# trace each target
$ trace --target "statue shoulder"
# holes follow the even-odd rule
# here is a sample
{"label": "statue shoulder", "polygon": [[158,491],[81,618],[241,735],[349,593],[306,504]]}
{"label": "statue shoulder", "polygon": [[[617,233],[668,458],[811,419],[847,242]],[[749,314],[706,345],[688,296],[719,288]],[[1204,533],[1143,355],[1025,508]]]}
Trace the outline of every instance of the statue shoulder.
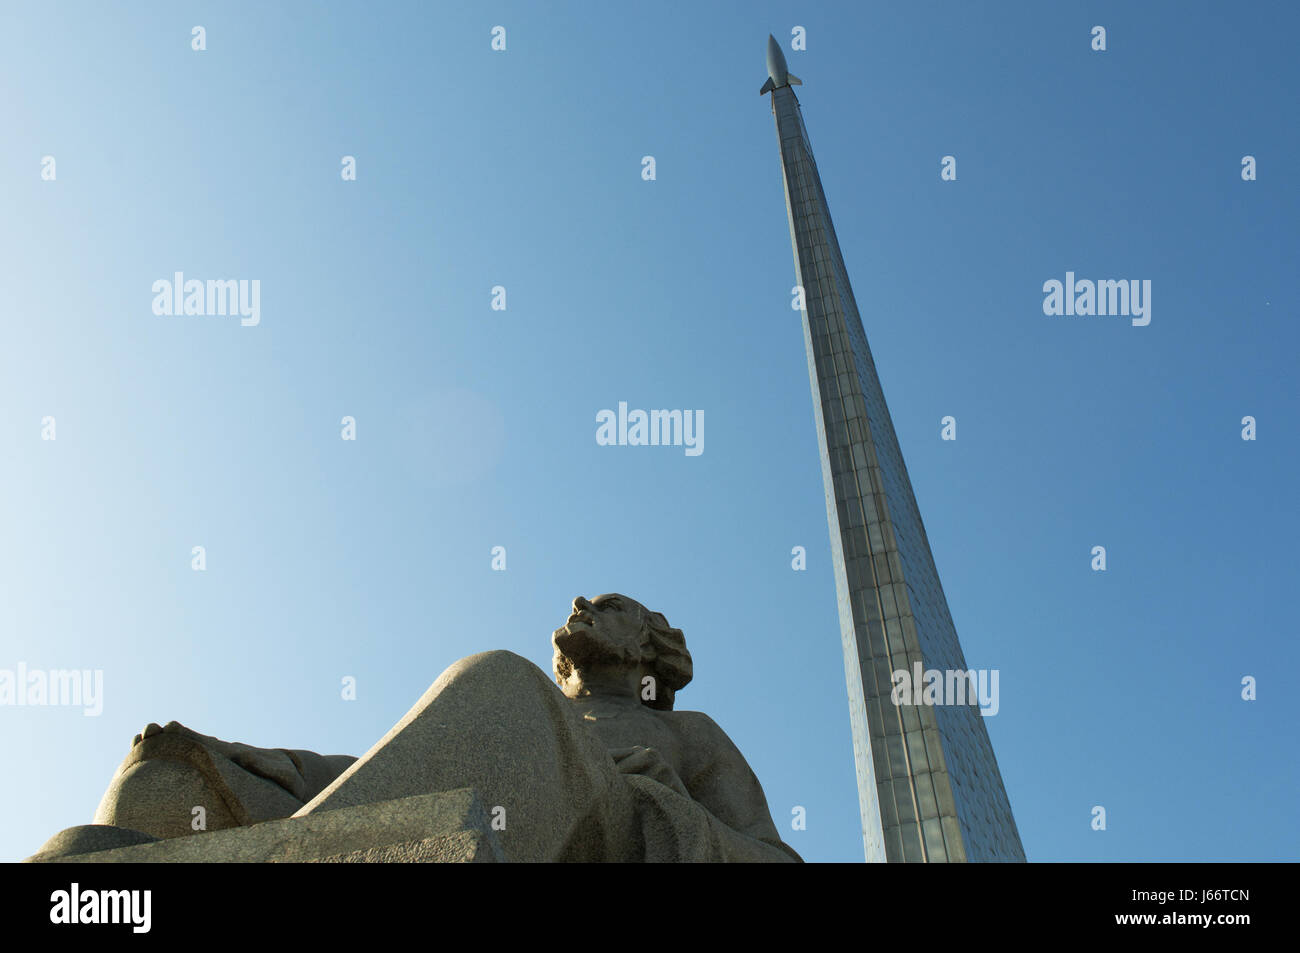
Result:
{"label": "statue shoulder", "polygon": [[735,745],[720,726],[705,712],[686,710],[673,710],[671,711],[655,711],[656,715],[665,721],[676,735],[692,747],[706,747],[717,754],[723,751],[736,751]]}

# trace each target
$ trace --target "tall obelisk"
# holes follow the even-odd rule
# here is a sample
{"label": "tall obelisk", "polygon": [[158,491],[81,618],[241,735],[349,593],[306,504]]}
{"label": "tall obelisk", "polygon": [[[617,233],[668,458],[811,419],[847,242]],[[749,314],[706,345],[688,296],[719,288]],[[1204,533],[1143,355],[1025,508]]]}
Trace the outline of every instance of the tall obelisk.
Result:
{"label": "tall obelisk", "polygon": [[845,663],[864,843],[869,862],[1024,861],[1024,852],[978,704],[924,704],[921,684],[909,703],[893,703],[894,673],[938,670],[955,689],[966,667],[846,271],[799,106],[791,85],[802,81],[789,74],[780,45],[770,35],[767,56],[769,77],[759,93],[772,93],[797,281],[803,292],[803,324],[824,482]]}

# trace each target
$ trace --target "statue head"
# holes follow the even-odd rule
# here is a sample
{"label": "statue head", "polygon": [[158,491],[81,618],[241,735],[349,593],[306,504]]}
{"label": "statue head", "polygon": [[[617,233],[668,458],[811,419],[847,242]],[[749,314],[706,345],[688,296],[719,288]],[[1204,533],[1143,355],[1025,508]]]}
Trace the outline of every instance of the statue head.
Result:
{"label": "statue head", "polygon": [[693,675],[692,661],[681,630],[671,627],[663,615],[626,596],[614,593],[601,595],[589,600],[579,595],[573,602],[573,611],[565,625],[555,630],[552,640],[555,651],[553,665],[556,680],[563,689],[574,684],[583,671],[596,668],[622,670],[636,674],[643,703],[652,708],[665,711],[673,708],[675,692],[689,683]]}

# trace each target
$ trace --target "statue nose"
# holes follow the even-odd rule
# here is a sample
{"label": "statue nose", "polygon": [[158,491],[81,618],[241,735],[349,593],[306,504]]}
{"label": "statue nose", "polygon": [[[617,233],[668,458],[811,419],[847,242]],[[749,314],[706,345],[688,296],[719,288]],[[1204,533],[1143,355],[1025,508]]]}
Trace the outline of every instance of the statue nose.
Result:
{"label": "statue nose", "polygon": [[575,611],[584,611],[591,608],[591,604],[588,600],[581,596],[579,596],[574,599],[572,604]]}

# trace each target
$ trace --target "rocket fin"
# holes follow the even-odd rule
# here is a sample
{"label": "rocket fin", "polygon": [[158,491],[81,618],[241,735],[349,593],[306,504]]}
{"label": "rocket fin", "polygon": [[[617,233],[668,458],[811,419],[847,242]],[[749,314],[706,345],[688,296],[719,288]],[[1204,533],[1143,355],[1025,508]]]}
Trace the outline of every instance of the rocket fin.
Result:
{"label": "rocket fin", "polygon": [[775,86],[771,78],[769,77],[764,84],[760,91],[760,96],[774,90]]}
{"label": "rocket fin", "polygon": [[802,81],[793,74],[787,72],[786,76],[787,80],[790,85],[802,85]]}

